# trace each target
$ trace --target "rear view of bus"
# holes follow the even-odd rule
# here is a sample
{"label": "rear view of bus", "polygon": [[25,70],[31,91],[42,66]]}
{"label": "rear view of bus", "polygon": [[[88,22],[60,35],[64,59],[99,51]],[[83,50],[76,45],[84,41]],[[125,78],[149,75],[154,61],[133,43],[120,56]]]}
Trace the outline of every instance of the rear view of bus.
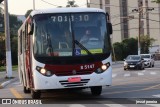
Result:
{"label": "rear view of bus", "polygon": [[107,13],[100,9],[88,8],[56,8],[54,9],[33,11],[21,27],[18,32],[19,36],[19,46],[18,50],[19,52],[18,56],[19,66],[19,73],[22,84],[23,82],[24,92],[26,93],[31,92],[32,98],[40,98],[42,90],[54,89],[77,88],[90,88],[93,95],[100,95],[102,91],[102,86],[107,86],[111,85],[112,79],[111,54],[111,50],[110,35],[112,32],[112,25],[108,22],[109,18]]}

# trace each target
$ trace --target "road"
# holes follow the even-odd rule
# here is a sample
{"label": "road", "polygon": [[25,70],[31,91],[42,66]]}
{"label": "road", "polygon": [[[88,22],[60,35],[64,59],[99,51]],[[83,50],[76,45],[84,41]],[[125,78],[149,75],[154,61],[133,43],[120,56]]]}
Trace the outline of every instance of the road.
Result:
{"label": "road", "polygon": [[[149,100],[147,101],[155,100],[159,103],[160,103],[160,74],[160,61],[156,61],[155,63],[155,67],[153,68],[145,68],[145,70],[130,70],[124,71],[123,68],[123,64],[114,64],[113,67],[113,76],[112,74],[113,81],[112,86],[108,87],[107,86],[103,87],[102,95],[100,96],[92,96],[90,91],[89,89],[79,90],[65,90],[51,91],[42,93],[42,97],[41,101],[46,104],[59,104],[55,106],[62,107],[74,107],[72,106],[81,107],[95,107],[99,106],[104,107],[159,107],[160,105],[160,104],[143,104],[144,105],[139,104],[135,105],[139,100],[143,101]],[[0,91],[0,97],[3,98],[31,98],[30,94],[24,94],[23,91],[22,85],[17,81],[9,85]],[[146,98],[155,98],[153,99],[144,99]],[[38,106],[39,107],[39,105],[35,106],[37,107]]]}

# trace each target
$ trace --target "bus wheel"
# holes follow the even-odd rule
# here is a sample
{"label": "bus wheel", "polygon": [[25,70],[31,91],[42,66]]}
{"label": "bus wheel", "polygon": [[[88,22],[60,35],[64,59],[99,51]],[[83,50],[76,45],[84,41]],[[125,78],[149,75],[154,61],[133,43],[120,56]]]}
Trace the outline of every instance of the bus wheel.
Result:
{"label": "bus wheel", "polygon": [[31,90],[31,95],[33,99],[39,99],[41,96],[41,92],[40,91],[36,91],[32,89]]}
{"label": "bus wheel", "polygon": [[96,87],[91,87],[91,91],[92,95],[96,95],[97,96],[101,94],[102,90],[102,86],[94,86]]}
{"label": "bus wheel", "polygon": [[23,92],[26,93],[30,93],[30,89],[27,89],[24,85],[23,88]]}

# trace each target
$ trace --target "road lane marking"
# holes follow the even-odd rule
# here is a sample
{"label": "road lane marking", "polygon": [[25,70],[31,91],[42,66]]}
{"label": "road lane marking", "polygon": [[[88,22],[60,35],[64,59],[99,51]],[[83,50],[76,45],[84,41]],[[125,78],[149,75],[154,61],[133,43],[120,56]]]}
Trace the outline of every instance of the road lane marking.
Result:
{"label": "road lane marking", "polygon": [[160,94],[156,94],[158,95],[151,95],[158,98],[160,98]]}
{"label": "road lane marking", "polygon": [[133,90],[125,91],[120,91],[107,93],[102,93],[104,94],[111,95],[109,94],[114,94],[127,93],[133,92],[144,91],[150,91],[148,90],[153,89],[160,86],[160,84],[156,84],[158,85],[151,86],[146,88]]}
{"label": "road lane marking", "polygon": [[112,74],[112,78],[116,77],[118,75],[116,74]]}
{"label": "road lane marking", "polygon": [[128,74],[124,74],[124,77],[126,77],[130,76],[130,73],[126,73]]}
{"label": "road lane marking", "polygon": [[146,104],[148,107],[148,105],[154,107],[160,107],[160,104]]}
{"label": "road lane marking", "polygon": [[140,76],[145,75],[143,73],[139,72],[138,71],[138,76]]}
{"label": "road lane marking", "polygon": [[127,107],[120,104],[103,104],[110,107]]}
{"label": "road lane marking", "polygon": [[16,82],[11,84],[16,85],[22,84],[20,82]]}
{"label": "road lane marking", "polygon": [[145,70],[142,71],[143,73],[147,71]]}
{"label": "road lane marking", "polygon": [[68,106],[71,107],[87,107],[81,104],[72,104]]}
{"label": "road lane marking", "polygon": [[155,89],[155,88],[160,86],[160,84],[156,84],[158,85],[154,85],[144,89],[145,90]]}
{"label": "road lane marking", "polygon": [[151,75],[156,75],[156,72],[150,72]]}
{"label": "road lane marking", "polygon": [[12,83],[12,84],[17,86],[21,86],[23,85],[19,82]]}
{"label": "road lane marking", "polygon": [[10,88],[11,93],[17,98],[23,98],[23,96],[17,92],[14,88]]}

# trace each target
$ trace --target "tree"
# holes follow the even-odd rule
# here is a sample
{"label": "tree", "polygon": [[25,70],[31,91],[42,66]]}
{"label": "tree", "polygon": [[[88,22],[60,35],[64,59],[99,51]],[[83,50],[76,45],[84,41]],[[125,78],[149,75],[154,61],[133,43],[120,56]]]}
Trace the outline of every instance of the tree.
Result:
{"label": "tree", "polygon": [[[129,55],[134,55],[138,54],[138,39],[136,38],[137,39],[133,38],[130,38],[126,39],[121,42],[117,42],[113,44],[114,52],[115,50],[115,55],[117,60],[122,60],[128,56]],[[147,36],[141,36],[140,42],[141,44],[141,51],[142,55],[144,53],[149,53],[149,46],[151,46],[155,40],[156,39],[150,38],[148,37],[150,36],[145,35]]]}
{"label": "tree", "polygon": [[128,38],[130,39],[126,39],[121,42],[117,42],[113,44],[114,49],[115,51],[115,55],[117,60],[122,60],[128,56],[129,55],[137,54],[138,47],[137,43],[137,39],[133,38]]}
{"label": "tree", "polygon": [[153,0],[152,2],[160,3],[160,0]]}
{"label": "tree", "polygon": [[0,3],[4,1],[2,0],[0,0]]}
{"label": "tree", "polygon": [[0,66],[4,64],[1,63],[5,60],[5,37],[4,33],[0,33],[0,48],[1,46],[0,51]]}
{"label": "tree", "polygon": [[114,59],[118,60],[122,60],[123,58],[122,54],[123,56],[123,44],[121,42],[117,42],[113,44],[114,52],[115,52],[115,56],[116,58]]}
{"label": "tree", "polygon": [[25,17],[26,19],[33,10],[32,9],[28,10],[25,14]]}
{"label": "tree", "polygon": [[0,32],[4,32],[4,18],[2,14],[0,12]]}
{"label": "tree", "polygon": [[1,23],[0,30],[0,66],[5,65],[3,63],[5,59],[5,40],[4,27],[4,20],[2,12],[3,10],[0,6],[0,25]]}
{"label": "tree", "polygon": [[126,39],[122,41],[123,45],[123,52],[124,50],[123,54],[123,58],[125,58],[129,55],[137,54],[138,48],[138,40],[134,38],[130,38]]}
{"label": "tree", "polygon": [[19,28],[22,24],[22,21],[18,20],[17,16],[15,15],[9,15],[10,27],[11,34],[16,35]]}
{"label": "tree", "polygon": [[11,37],[11,42],[12,46],[11,44],[11,49],[12,63],[13,65],[17,65],[18,63],[18,56],[17,58],[18,52],[17,54],[18,50],[18,39],[17,35],[15,35],[11,34],[12,39]]}
{"label": "tree", "polygon": [[[9,15],[10,28],[11,46],[12,60],[13,58],[12,63],[13,64],[17,64],[18,60],[17,62],[17,47],[18,49],[17,42],[17,32],[22,23],[22,21],[18,20],[17,16],[13,15]],[[5,61],[6,54],[5,51],[6,53],[5,46],[5,35],[4,33],[0,33],[0,48],[1,46],[0,51],[0,65],[1,63],[1,62]]]}
{"label": "tree", "polygon": [[141,48],[141,52],[142,54],[149,53],[149,48],[153,43],[155,40],[154,38],[151,38],[147,35],[143,36],[141,36],[140,40]]}
{"label": "tree", "polygon": [[18,20],[17,16],[15,15],[9,15],[9,18],[10,22],[9,20],[10,24],[10,33],[11,37],[10,35],[11,39],[11,48],[12,62],[13,65],[17,65],[18,62],[17,57],[18,59],[17,55],[18,43],[17,45],[18,41],[17,34],[19,28],[22,24],[22,21]]}
{"label": "tree", "polygon": [[78,7],[77,3],[76,5],[74,0],[70,1],[68,0],[66,7]]}

